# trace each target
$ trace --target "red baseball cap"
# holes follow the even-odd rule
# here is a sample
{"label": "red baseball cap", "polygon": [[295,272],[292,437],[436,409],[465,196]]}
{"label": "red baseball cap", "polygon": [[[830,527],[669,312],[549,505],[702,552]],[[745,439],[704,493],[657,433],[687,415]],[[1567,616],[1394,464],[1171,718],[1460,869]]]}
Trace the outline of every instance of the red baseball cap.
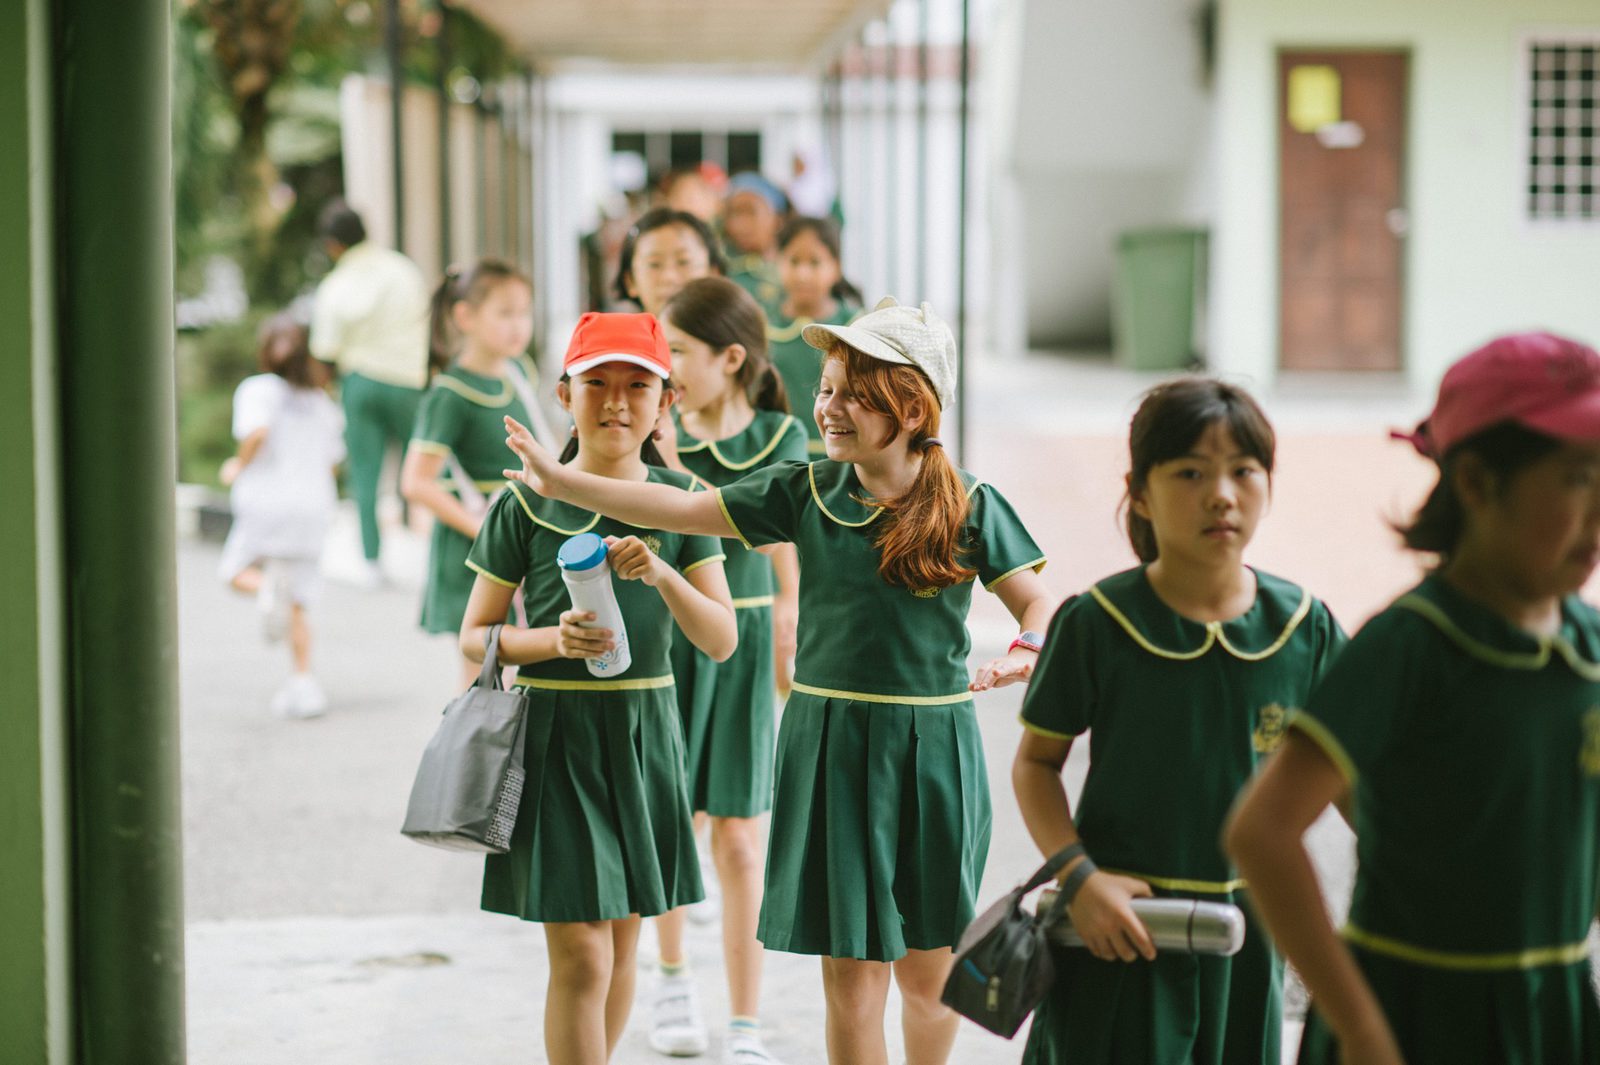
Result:
{"label": "red baseball cap", "polygon": [[669,347],[658,320],[649,313],[613,313],[587,312],[581,316],[574,330],[563,364],[564,373],[571,376],[608,362],[627,362],[648,370],[665,379],[671,375],[671,357]]}
{"label": "red baseball cap", "polygon": [[1500,336],[1455,362],[1443,377],[1434,411],[1411,433],[1392,433],[1396,438],[1408,440],[1421,454],[1438,460],[1467,438],[1507,420],[1556,438],[1600,442],[1600,352],[1573,340],[1540,331]]}

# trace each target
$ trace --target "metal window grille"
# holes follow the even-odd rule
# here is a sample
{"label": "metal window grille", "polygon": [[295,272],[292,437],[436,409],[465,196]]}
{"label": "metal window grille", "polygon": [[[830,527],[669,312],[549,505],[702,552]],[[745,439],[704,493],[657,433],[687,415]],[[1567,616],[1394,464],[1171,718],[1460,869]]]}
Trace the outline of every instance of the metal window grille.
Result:
{"label": "metal window grille", "polygon": [[1527,158],[1526,208],[1528,217],[1539,221],[1600,221],[1600,168],[1597,164],[1597,129],[1600,125],[1600,37],[1584,40],[1537,39],[1529,43],[1528,147]]}

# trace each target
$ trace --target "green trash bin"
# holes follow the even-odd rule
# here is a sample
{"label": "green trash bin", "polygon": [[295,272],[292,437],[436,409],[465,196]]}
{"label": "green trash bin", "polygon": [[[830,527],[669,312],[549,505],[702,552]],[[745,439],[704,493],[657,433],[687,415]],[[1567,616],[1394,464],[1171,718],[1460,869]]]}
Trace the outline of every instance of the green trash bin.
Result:
{"label": "green trash bin", "polygon": [[1166,227],[1132,230],[1122,233],[1118,240],[1113,306],[1113,333],[1116,358],[1119,364],[1134,370],[1170,370],[1185,368],[1196,361],[1201,351],[1197,339],[1197,318],[1203,306],[1208,231],[1196,228]]}

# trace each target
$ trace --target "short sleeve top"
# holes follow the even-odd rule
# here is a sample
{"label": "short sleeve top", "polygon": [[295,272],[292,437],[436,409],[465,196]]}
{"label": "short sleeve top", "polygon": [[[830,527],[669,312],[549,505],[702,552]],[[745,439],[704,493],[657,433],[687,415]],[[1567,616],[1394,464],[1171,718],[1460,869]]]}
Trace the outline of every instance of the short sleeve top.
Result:
{"label": "short sleeve top", "polygon": [[[485,377],[454,364],[434,378],[419,407],[410,446],[424,452],[454,457],[480,490],[487,492],[498,490],[505,482],[502,472],[508,463],[503,417],[509,415],[528,425],[529,413],[510,377]],[[507,366],[507,373],[521,373],[520,366]],[[449,485],[448,470],[441,477]]]}
{"label": "short sleeve top", "polygon": [[[805,461],[807,453],[805,432],[793,415],[777,411],[759,410],[750,425],[738,434],[723,440],[699,440],[689,437],[679,421],[678,455],[686,467],[707,485],[716,486],[730,483],[750,472],[778,462]],[[731,593],[737,607],[741,602],[769,598],[776,592],[772,566],[766,558],[747,548],[735,538],[722,541],[727,560],[724,565]]]}
{"label": "short sleeve top", "polygon": [[1344,635],[1325,605],[1295,584],[1258,571],[1256,598],[1247,613],[1226,622],[1198,623],[1175,612],[1158,597],[1142,566],[1108,577],[1062,606],[1054,617],[1023,704],[1022,720],[1031,731],[1062,738],[1089,733],[1090,769],[1076,812],[1077,829],[1099,866],[1176,890],[1227,892],[1242,885],[1217,842],[1228,808],[1262,759],[1281,742],[1286,721],[1307,701],[1317,679],[1344,643]]}
{"label": "short sleeve top", "polygon": [[[544,499],[514,481],[490,508],[465,564],[485,578],[511,588],[521,583],[529,627],[553,627],[572,603],[556,562],[557,549],[570,537],[587,531],[603,536],[638,536],[661,558],[684,574],[724,558],[719,539],[635,527],[565,503]],[[671,681],[669,653],[674,619],[658,591],[639,580],[613,580],[616,597],[627,631],[632,664],[608,686],[622,687]],[[519,677],[549,681],[594,681],[582,660],[559,658],[520,666]],[[691,476],[650,466],[647,480],[688,490],[697,486]]]}
{"label": "short sleeve top", "polygon": [[[794,542],[801,564],[795,690],[820,695],[909,704],[952,703],[968,699],[966,665],[970,642],[965,623],[972,596],[972,581],[940,589],[912,589],[887,583],[878,573],[877,523],[885,512],[867,497],[851,464],[825,461],[776,464],[716,490],[725,516],[745,545]],[[960,536],[967,549],[962,559],[990,589],[1022,569],[1042,569],[1046,559],[1000,492],[961,472],[970,503]]]}
{"label": "short sleeve top", "polygon": [[[810,457],[821,457],[824,453],[820,429],[811,413],[820,378],[823,353],[807,344],[802,335],[805,327],[815,323],[810,318],[798,317],[781,324],[770,324],[767,332],[771,362],[784,382],[790,407],[801,418],[809,443]],[[859,312],[840,302],[834,314],[820,324],[847,325]]]}
{"label": "short sleeve top", "polygon": [[1559,634],[1541,638],[1520,629],[1435,576],[1401,597],[1360,631],[1291,726],[1316,743],[1353,786],[1359,867],[1346,935],[1364,947],[1423,964],[1459,969],[1508,969],[1581,960],[1597,901],[1597,842],[1600,838],[1600,614],[1574,597],[1564,599]]}

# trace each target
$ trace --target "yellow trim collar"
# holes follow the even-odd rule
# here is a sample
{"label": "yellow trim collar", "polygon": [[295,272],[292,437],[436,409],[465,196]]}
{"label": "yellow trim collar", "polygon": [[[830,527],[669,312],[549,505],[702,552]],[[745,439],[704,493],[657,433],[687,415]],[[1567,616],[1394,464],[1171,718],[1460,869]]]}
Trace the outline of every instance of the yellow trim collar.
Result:
{"label": "yellow trim collar", "polygon": [[559,534],[569,536],[573,536],[592,530],[599,522],[601,516],[597,513],[593,514],[589,523],[578,529],[564,529],[538,517],[520,491],[517,483],[507,481],[507,487],[517,499],[527,517],[536,524]]}
{"label": "yellow trim collar", "polygon": [[1205,623],[1206,638],[1198,649],[1186,652],[1169,651],[1155,646],[1130,621],[1095,585],[1090,587],[1090,594],[1141,648],[1159,657],[1181,661],[1198,659],[1208,652],[1213,644],[1217,644],[1230,654],[1243,661],[1260,661],[1270,657],[1283,647],[1310,611],[1312,598],[1308,590],[1302,589],[1302,599],[1281,633],[1273,643],[1260,652],[1247,652],[1234,647],[1228,641],[1223,631],[1224,622],[1213,621]]}
{"label": "yellow trim collar", "polygon": [[884,511],[883,507],[876,507],[865,520],[858,522],[847,521],[838,517],[828,510],[820,495],[815,479],[815,463],[810,463],[808,467],[808,478],[813,499],[823,514],[836,523],[842,526],[854,528],[864,527],[879,517]]}
{"label": "yellow trim collar", "polygon": [[797,680],[790,685],[793,691],[825,698],[833,698],[870,703],[924,706],[952,705],[973,700],[972,692],[963,692],[950,695],[932,696],[890,695],[817,687],[802,683]]}
{"label": "yellow trim collar", "polygon": [[[800,337],[805,327],[814,323],[814,319],[803,317],[797,317],[787,326],[777,326],[769,324],[767,328],[767,338],[770,343],[787,343]],[[819,351],[819,360],[822,355]]]}
{"label": "yellow trim collar", "polygon": [[652,690],[672,687],[675,682],[672,674],[659,677],[592,681],[551,679],[519,676],[514,681],[515,686],[538,690],[561,691],[607,691]]}
{"label": "yellow trim collar", "polygon": [[513,590],[517,588],[518,584],[500,577],[490,572],[485,568],[469,559],[464,562],[465,566],[486,579],[496,584]]}
{"label": "yellow trim collar", "polygon": [[476,389],[448,373],[440,373],[434,379],[436,384],[453,392],[472,403],[487,408],[496,409],[508,407],[517,393],[510,379],[503,379],[501,395],[497,397]]}
{"label": "yellow trim collar", "polygon": [[1402,941],[1368,932],[1348,923],[1340,933],[1345,940],[1366,950],[1423,966],[1447,970],[1484,972],[1525,970],[1550,966],[1566,966],[1581,963],[1588,956],[1588,943],[1582,940],[1573,943],[1535,948],[1519,951],[1476,953],[1437,950],[1416,946]]}
{"label": "yellow trim collar", "polygon": [[1396,607],[1408,609],[1429,621],[1465,653],[1500,668],[1535,671],[1542,669],[1550,662],[1552,649],[1559,653],[1573,671],[1585,680],[1600,681],[1600,665],[1583,659],[1569,642],[1559,636],[1537,636],[1538,650],[1531,652],[1511,652],[1492,647],[1467,634],[1436,604],[1416,594],[1407,594],[1395,602]]}
{"label": "yellow trim collar", "polygon": [[791,426],[799,424],[793,415],[785,415],[777,430],[763,448],[750,459],[743,461],[735,461],[724,456],[717,446],[719,441],[700,441],[692,446],[679,448],[680,453],[695,453],[708,450],[718,463],[729,470],[740,471],[749,469],[759,464],[774,451]]}

